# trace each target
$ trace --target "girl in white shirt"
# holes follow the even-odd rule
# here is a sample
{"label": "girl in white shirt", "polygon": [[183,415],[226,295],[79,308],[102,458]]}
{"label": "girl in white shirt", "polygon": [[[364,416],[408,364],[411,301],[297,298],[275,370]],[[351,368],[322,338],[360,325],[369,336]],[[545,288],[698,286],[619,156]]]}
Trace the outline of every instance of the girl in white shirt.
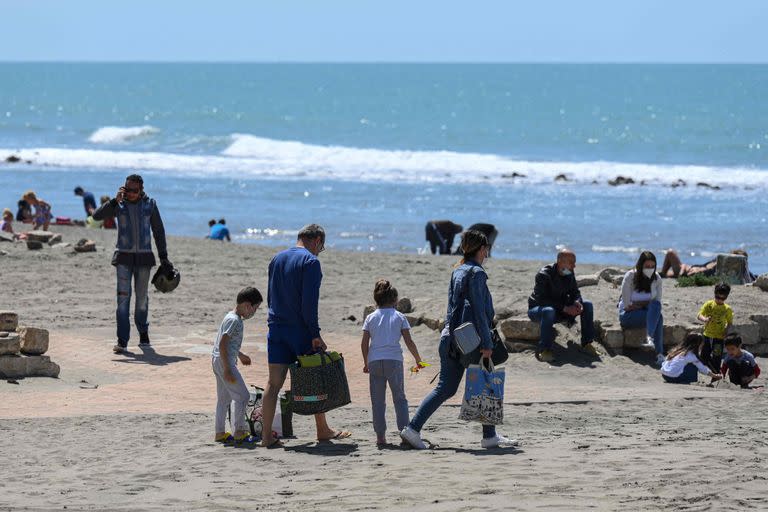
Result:
{"label": "girl in white shirt", "polygon": [[662,377],[666,383],[687,384],[697,382],[699,372],[705,375],[711,376],[713,381],[721,379],[722,375],[714,373],[700,361],[697,355],[700,348],[704,340],[702,334],[690,333],[682,344],[672,350],[662,364],[661,369]]}
{"label": "girl in white shirt", "polygon": [[621,297],[618,307],[620,324],[623,329],[636,329],[645,327],[647,332],[646,342],[643,347],[656,350],[658,366],[662,364],[664,359],[662,303],[662,280],[660,275],[656,272],[657,262],[655,255],[649,251],[644,251],[640,256],[634,269],[628,271],[623,279]]}

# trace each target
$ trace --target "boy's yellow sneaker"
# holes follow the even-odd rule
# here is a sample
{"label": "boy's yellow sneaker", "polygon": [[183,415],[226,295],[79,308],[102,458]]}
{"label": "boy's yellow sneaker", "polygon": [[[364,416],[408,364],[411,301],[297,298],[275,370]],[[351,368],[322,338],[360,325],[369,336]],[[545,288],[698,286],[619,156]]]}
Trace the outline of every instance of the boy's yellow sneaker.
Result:
{"label": "boy's yellow sneaker", "polygon": [[215,437],[215,442],[220,443],[229,443],[234,441],[234,439],[233,435],[229,432],[223,432],[225,433],[217,434]]}

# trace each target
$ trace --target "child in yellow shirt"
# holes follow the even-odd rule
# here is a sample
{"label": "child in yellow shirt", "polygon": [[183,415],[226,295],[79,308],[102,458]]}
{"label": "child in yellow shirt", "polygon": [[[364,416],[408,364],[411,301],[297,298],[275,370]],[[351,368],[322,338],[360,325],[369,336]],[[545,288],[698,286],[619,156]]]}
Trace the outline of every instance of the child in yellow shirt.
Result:
{"label": "child in yellow shirt", "polygon": [[731,289],[727,283],[719,283],[714,290],[714,299],[706,302],[702,307],[697,318],[705,324],[704,333],[704,342],[701,349],[700,357],[701,361],[716,373],[719,371],[724,350],[724,341],[728,329],[733,323],[733,310],[726,302]]}

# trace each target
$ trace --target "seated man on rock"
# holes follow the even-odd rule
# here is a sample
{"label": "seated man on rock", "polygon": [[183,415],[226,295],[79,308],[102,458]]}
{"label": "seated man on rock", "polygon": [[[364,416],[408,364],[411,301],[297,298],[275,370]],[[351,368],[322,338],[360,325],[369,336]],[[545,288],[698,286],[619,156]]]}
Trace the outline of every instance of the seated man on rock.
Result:
{"label": "seated man on rock", "polygon": [[592,303],[582,299],[574,274],[576,259],[575,253],[567,249],[563,249],[558,253],[556,263],[544,267],[536,274],[534,291],[528,299],[529,307],[528,316],[532,321],[540,323],[540,341],[536,351],[537,361],[550,362],[554,360],[552,349],[555,337],[554,322],[566,322],[570,325],[575,322],[576,317],[581,317],[581,346],[583,351],[598,358],[599,354],[592,344],[595,337]]}

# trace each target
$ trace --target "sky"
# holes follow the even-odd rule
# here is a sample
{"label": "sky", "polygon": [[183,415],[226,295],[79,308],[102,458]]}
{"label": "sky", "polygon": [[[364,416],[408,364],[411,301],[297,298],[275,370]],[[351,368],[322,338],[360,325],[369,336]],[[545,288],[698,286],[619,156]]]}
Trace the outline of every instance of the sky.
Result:
{"label": "sky", "polygon": [[0,0],[4,28],[0,32],[0,61],[202,61],[339,62],[679,62],[765,63],[768,59],[768,0],[634,0],[477,0],[473,2],[450,0],[238,0]]}

